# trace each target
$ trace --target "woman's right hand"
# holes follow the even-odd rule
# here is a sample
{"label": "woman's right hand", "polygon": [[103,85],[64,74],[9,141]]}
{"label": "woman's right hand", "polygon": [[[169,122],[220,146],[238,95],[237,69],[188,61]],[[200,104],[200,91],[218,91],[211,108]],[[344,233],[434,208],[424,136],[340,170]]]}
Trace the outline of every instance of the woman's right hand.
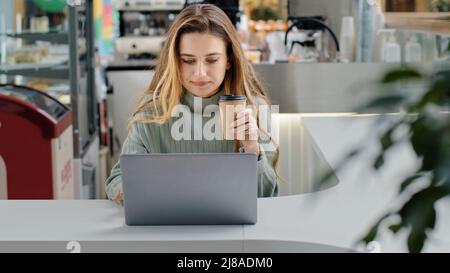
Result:
{"label": "woman's right hand", "polygon": [[124,198],[124,194],[121,192],[120,192],[111,200],[117,203],[121,203],[121,200],[122,202]]}
{"label": "woman's right hand", "polygon": [[124,197],[122,186],[120,183],[118,187],[119,188],[116,195],[112,198],[112,202],[113,201],[120,204],[123,201]]}

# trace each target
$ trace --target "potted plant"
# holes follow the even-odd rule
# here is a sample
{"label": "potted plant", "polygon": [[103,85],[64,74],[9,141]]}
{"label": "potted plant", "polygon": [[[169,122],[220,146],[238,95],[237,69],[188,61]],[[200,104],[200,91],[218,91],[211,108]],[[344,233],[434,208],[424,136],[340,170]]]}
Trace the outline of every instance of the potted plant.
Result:
{"label": "potted plant", "polygon": [[[375,240],[380,230],[381,224],[388,223],[387,219],[394,215],[400,220],[396,223],[389,226],[390,231],[396,233],[403,229],[408,232],[407,244],[409,252],[421,252],[429,234],[434,229],[437,216],[434,204],[450,194],[450,76],[450,64],[447,68],[443,68],[428,76],[424,75],[413,69],[405,67],[388,72],[382,80],[386,92],[363,107],[365,110],[372,109],[402,109],[399,120],[386,127],[379,138],[381,148],[373,164],[374,170],[379,170],[383,166],[386,153],[403,141],[409,142],[420,162],[419,167],[408,175],[401,183],[397,197],[404,196],[406,189],[420,189],[409,195],[398,209],[393,209],[377,219],[368,232],[361,240],[367,244]],[[396,92],[405,87],[405,83],[412,80],[420,81],[426,86],[425,93],[415,98],[406,92]],[[345,167],[345,163],[351,158],[362,152],[363,148],[357,148],[348,154],[342,165],[338,169]],[[396,137],[399,130],[405,130],[407,127],[407,133],[400,138]],[[419,183],[423,183],[427,182],[425,187],[417,187]],[[328,176],[321,180],[326,181]]]}

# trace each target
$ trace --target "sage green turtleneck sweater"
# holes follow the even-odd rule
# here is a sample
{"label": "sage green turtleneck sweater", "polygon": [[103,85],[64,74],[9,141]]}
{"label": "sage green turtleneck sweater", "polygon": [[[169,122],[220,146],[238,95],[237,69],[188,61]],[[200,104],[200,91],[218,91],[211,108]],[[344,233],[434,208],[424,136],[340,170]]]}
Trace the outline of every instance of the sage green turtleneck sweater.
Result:
{"label": "sage green turtleneck sweater", "polygon": [[[162,125],[154,123],[134,123],[131,128],[122,146],[122,154],[170,153],[219,153],[234,152],[234,146],[233,141],[225,140],[204,140],[194,140],[194,136],[190,140],[176,140],[172,138],[171,131],[172,124],[180,118],[178,117],[173,117]],[[257,161],[258,197],[266,197],[277,196],[278,192],[278,182],[272,164],[274,152],[265,151],[261,150],[261,154]],[[222,91],[211,97],[201,99],[202,107],[201,112],[194,108],[194,100],[195,96],[190,93],[185,91],[181,99],[181,104],[188,106],[192,114],[191,123],[192,137],[195,129],[194,122],[201,118],[204,126],[212,117],[202,117],[203,110],[209,105],[213,104],[218,105],[219,96],[224,92]],[[106,181],[106,191],[109,199],[113,199],[122,188],[121,169],[118,161],[113,167],[110,175]],[[200,117],[195,118],[195,115],[200,115]]]}

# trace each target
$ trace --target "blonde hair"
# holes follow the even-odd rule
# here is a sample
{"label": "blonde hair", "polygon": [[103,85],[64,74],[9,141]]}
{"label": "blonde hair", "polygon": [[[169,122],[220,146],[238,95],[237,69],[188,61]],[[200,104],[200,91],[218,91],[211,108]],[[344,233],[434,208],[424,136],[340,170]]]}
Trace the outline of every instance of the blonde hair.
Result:
{"label": "blonde hair", "polygon": [[[231,67],[226,72],[222,86],[225,94],[242,95],[246,96],[248,105],[257,105],[256,99],[261,98],[270,106],[270,101],[265,90],[256,77],[253,67],[246,59],[235,29],[228,17],[220,8],[210,4],[195,4],[186,7],[179,13],[168,31],[165,42],[155,69],[155,73],[149,87],[140,97],[136,108],[130,120],[129,126],[136,122],[143,123],[154,123],[163,124],[171,118],[172,111],[180,102],[183,91],[180,68],[179,43],[182,35],[188,33],[207,33],[220,38],[226,43],[227,56]],[[261,131],[269,136],[276,148],[276,152],[273,164],[276,175],[280,177],[278,173],[279,148],[267,132]],[[138,115],[144,112],[151,112],[151,115]]]}

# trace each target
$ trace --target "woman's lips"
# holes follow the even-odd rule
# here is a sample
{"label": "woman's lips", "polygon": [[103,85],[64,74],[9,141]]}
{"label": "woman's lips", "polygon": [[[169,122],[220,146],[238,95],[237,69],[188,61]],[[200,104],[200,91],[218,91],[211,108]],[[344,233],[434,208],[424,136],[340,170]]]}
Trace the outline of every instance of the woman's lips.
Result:
{"label": "woman's lips", "polygon": [[197,87],[203,87],[207,86],[210,82],[204,81],[199,82],[201,81],[197,82],[191,82],[192,84],[193,85]]}

